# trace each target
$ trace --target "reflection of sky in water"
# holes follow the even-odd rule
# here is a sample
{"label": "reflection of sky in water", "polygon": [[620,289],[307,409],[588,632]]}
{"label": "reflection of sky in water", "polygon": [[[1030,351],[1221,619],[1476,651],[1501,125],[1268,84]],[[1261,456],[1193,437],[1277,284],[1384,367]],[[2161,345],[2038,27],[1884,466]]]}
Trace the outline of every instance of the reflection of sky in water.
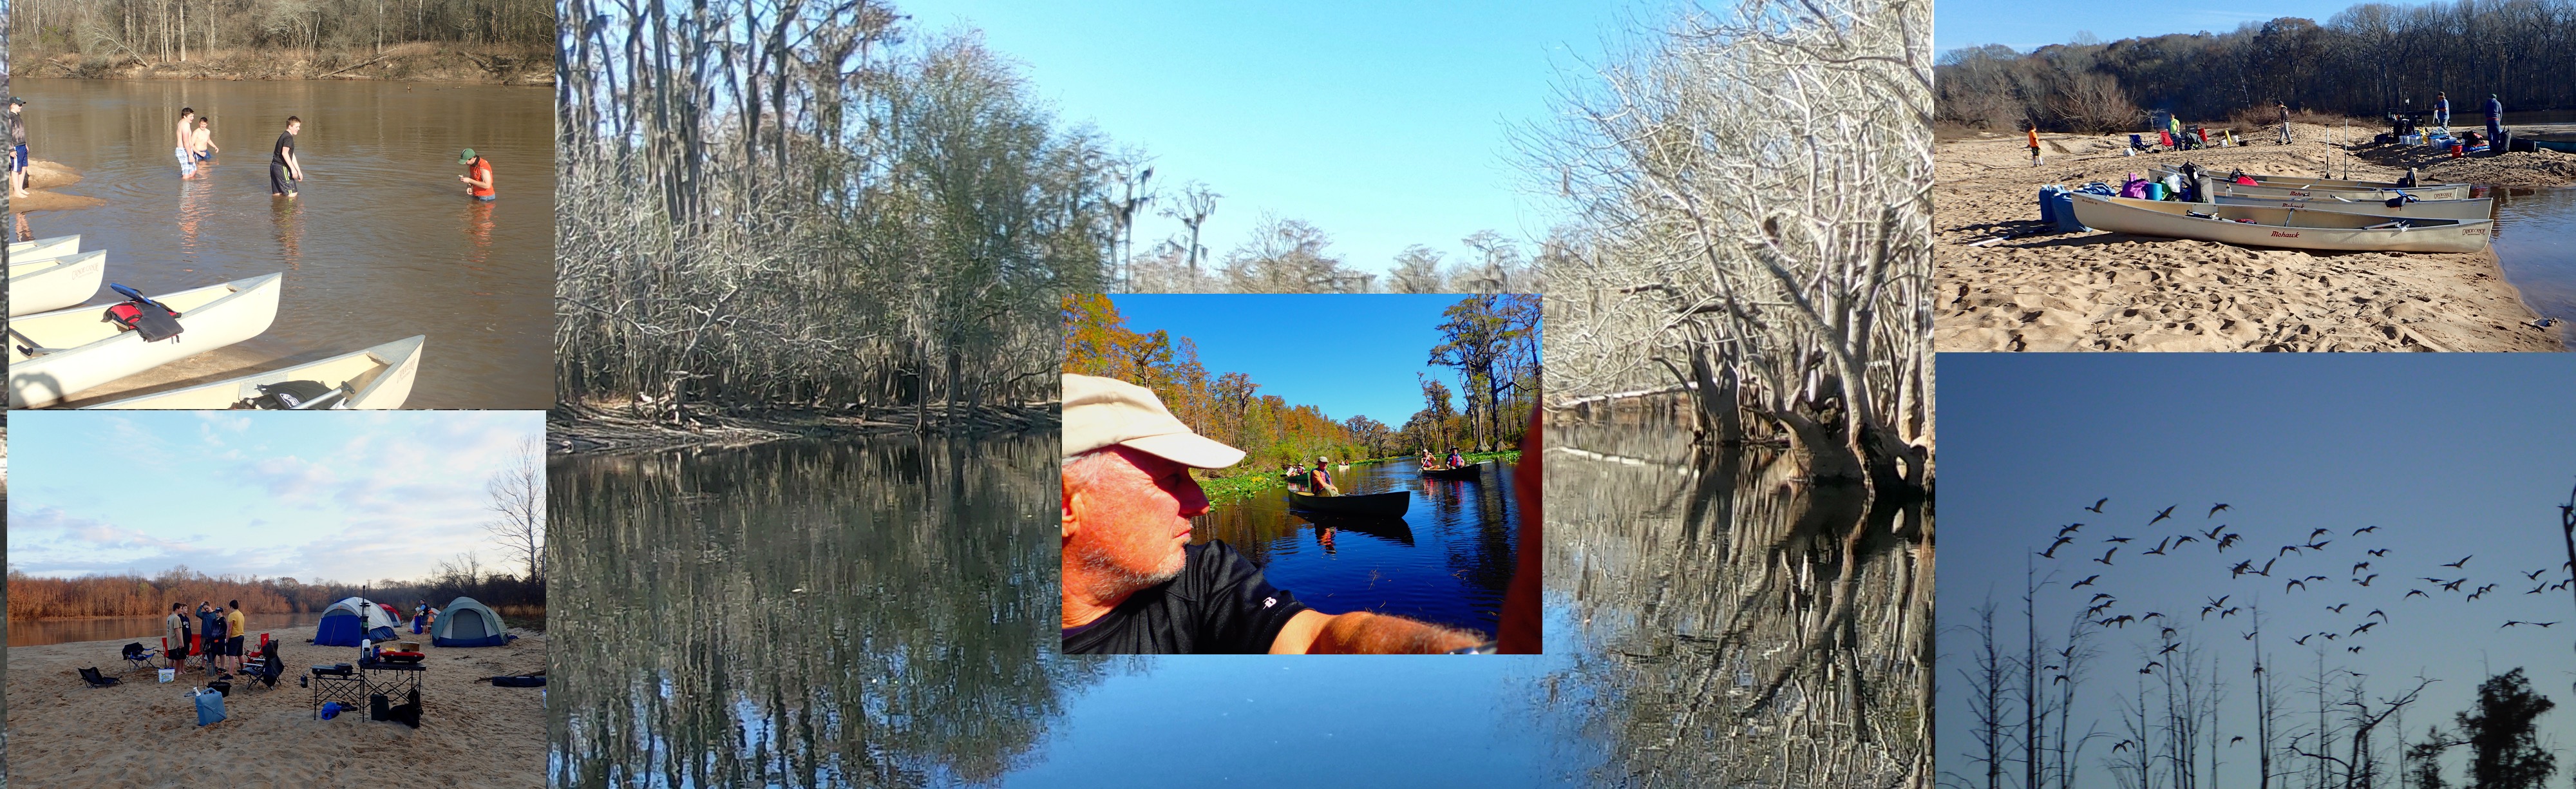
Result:
{"label": "reflection of sky in water", "polygon": [[2576,188],[2528,190],[2518,189],[2499,194],[2498,229],[2493,245],[2507,279],[2520,291],[2525,302],[2542,315],[2576,321]]}
{"label": "reflection of sky in water", "polygon": [[[1063,716],[1036,750],[1038,762],[1006,778],[1004,786],[1096,785],[1110,777],[1140,786],[1319,787],[1346,786],[1456,786],[1503,787],[1576,785],[1596,762],[1579,741],[1559,738],[1532,703],[1542,675],[1566,662],[1553,656],[1164,656],[1149,659],[1150,669],[1110,677],[1068,702]],[[1550,594],[1547,650],[1554,654],[1574,649],[1571,609],[1561,595]]]}

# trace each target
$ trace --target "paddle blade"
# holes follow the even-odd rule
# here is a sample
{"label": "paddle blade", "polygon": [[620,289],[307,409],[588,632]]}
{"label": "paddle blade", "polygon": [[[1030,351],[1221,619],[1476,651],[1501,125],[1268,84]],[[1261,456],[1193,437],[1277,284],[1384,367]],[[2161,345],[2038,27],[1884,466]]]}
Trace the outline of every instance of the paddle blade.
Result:
{"label": "paddle blade", "polygon": [[110,283],[109,287],[116,292],[131,299],[140,300],[146,299],[143,295],[136,290],[118,283]]}

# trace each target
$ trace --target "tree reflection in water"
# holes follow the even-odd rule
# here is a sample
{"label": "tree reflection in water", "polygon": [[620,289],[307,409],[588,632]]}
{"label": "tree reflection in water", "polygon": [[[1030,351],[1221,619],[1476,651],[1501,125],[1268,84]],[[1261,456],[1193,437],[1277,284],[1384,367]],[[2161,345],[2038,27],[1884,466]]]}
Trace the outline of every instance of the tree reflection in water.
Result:
{"label": "tree reflection in water", "polygon": [[909,786],[991,781],[1027,762],[1067,697],[1130,664],[1054,656],[1056,550],[1046,515],[1054,506],[1055,438],[970,439],[924,438],[843,443],[805,442],[631,456],[556,459],[551,465],[550,562],[554,618],[550,718],[552,786]]}
{"label": "tree reflection in water", "polygon": [[1886,504],[1864,513],[1866,494],[1857,487],[1811,487],[1794,477],[1796,464],[1772,449],[1694,451],[1683,428],[1606,428],[1551,423],[1546,474],[1549,596],[1572,606],[1550,622],[1549,654],[1567,659],[1538,682],[1536,703],[1564,739],[1591,743],[1600,764],[1589,783],[1605,785],[1928,787],[1932,548],[1926,504]]}

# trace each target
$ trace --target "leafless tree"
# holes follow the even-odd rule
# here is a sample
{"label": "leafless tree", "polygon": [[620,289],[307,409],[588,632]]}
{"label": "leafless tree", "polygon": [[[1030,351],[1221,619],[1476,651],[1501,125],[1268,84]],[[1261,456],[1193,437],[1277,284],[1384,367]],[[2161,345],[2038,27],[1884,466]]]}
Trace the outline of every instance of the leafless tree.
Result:
{"label": "leafless tree", "polygon": [[2098,133],[2135,129],[2142,115],[2135,105],[2120,89],[2116,77],[2096,72],[2087,72],[2073,76],[2051,98],[2050,107],[2053,114],[2077,130]]}
{"label": "leafless tree", "polygon": [[496,517],[485,525],[486,531],[501,545],[505,555],[526,567],[525,579],[538,582],[544,578],[542,563],[546,521],[545,472],[542,447],[536,438],[522,443],[505,468],[495,473],[487,482],[488,508]]}
{"label": "leafless tree", "polygon": [[1878,0],[1829,6],[1759,0],[1736,5],[1724,18],[1685,12],[1646,34],[1588,83],[1566,86],[1560,104],[1569,124],[1524,135],[1534,181],[1567,201],[1581,221],[1550,272],[1551,349],[1563,397],[1645,390],[1660,380],[1689,390],[1711,443],[1740,441],[1736,411],[1794,441],[1814,478],[1922,484],[1930,432],[1929,263],[1931,74],[1929,5],[1915,0]]}
{"label": "leafless tree", "polygon": [[1979,650],[1971,657],[1972,667],[1960,669],[1961,676],[1969,683],[1968,705],[1973,723],[1970,733],[1974,747],[1968,754],[1970,763],[1983,765],[1983,789],[2004,789],[2001,782],[2006,738],[2002,705],[2006,692],[2004,687],[2007,665],[1996,640],[1994,630],[1995,603],[1990,599],[1970,612],[1977,623]]}

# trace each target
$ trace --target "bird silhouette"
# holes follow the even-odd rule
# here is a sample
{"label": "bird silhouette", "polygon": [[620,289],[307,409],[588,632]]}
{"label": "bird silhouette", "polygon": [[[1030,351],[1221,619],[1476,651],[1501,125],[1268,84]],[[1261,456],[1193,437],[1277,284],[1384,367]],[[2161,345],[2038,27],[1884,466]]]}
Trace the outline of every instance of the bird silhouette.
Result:
{"label": "bird silhouette", "polygon": [[2221,612],[2221,618],[2223,619],[2228,616],[2238,613],[2241,609],[2241,607],[2231,607]]}
{"label": "bird silhouette", "polygon": [[2172,510],[2179,506],[2178,505],[2170,506],[2159,512],[2156,518],[2152,519],[2147,525],[2151,526],[2160,521],[2169,518]]}
{"label": "bird silhouette", "polygon": [[2507,628],[2526,623],[2518,621],[2508,621],[2502,625],[2500,629]]}
{"label": "bird silhouette", "polygon": [[2286,555],[2292,553],[2296,553],[2300,551],[2300,546],[2292,545],[2287,546],[2283,546],[2275,558],[2281,555]]}
{"label": "bird silhouette", "polygon": [[2166,639],[2171,639],[2177,632],[2174,628],[2166,627],[2161,629],[2160,637]]}
{"label": "bird silhouette", "polygon": [[2115,536],[2104,540],[2103,542],[2110,543],[2128,543],[2133,538],[2121,537]]}
{"label": "bird silhouette", "polygon": [[2319,580],[2329,580],[2329,577],[2319,575],[2306,576],[2304,580],[2308,580],[2312,581]]}
{"label": "bird silhouette", "polygon": [[2097,574],[2089,577],[2069,587],[2070,589],[2081,588],[2085,586],[2091,585],[2101,576]]}
{"label": "bird silhouette", "polygon": [[2218,503],[2211,508],[2205,518],[2213,517],[2216,512],[2227,510],[2231,508],[2229,504],[2223,503]]}
{"label": "bird silhouette", "polygon": [[2096,504],[2084,509],[2098,513],[2103,513],[2102,506],[2108,501],[2107,497],[2097,500]]}
{"label": "bird silhouette", "polygon": [[2215,540],[2219,539],[2222,533],[2228,526],[2223,524],[2206,532],[2202,533],[2203,539]]}
{"label": "bird silhouette", "polygon": [[2544,583],[2527,592],[2526,594],[2539,594],[2547,591],[2548,584]]}
{"label": "bird silhouette", "polygon": [[2537,627],[2546,628],[2558,623],[2555,621],[2550,622],[2536,622],[2530,623]]}
{"label": "bird silhouette", "polygon": [[2316,634],[2325,637],[2331,641],[2339,639],[2340,634],[2329,632],[2321,632]]}
{"label": "bird silhouette", "polygon": [[2092,560],[2110,567],[2112,565],[2111,558],[2119,548],[2115,546],[2107,552],[2104,557]]}
{"label": "bird silhouette", "polygon": [[2157,654],[2161,655],[2168,654],[2180,648],[2180,644],[2168,644]]}
{"label": "bird silhouette", "polygon": [[2376,622],[2367,622],[2353,629],[2350,634],[2361,634],[2367,632],[2369,629],[2380,625],[2382,623]]}
{"label": "bird silhouette", "polygon": [[2374,557],[2384,557],[2388,550],[2389,549],[2376,549],[2368,551],[2368,554]]}
{"label": "bird silhouette", "polygon": [[2250,559],[2235,565],[2231,569],[2231,577],[2241,576],[2252,569]]}
{"label": "bird silhouette", "polygon": [[2106,598],[2110,598],[2115,597],[2108,593],[2102,593],[2098,592],[2093,596],[2092,600],[2097,601]]}
{"label": "bird silhouette", "polygon": [[2285,587],[2285,593],[2292,587],[2305,588],[2305,583],[2303,579],[2293,579],[2286,582]]}
{"label": "bird silhouette", "polygon": [[2371,581],[2380,576],[2375,573],[2364,578],[2354,580],[2356,584],[2366,587],[2370,585]]}
{"label": "bird silhouette", "polygon": [[2419,577],[2420,579],[2433,584],[2441,584],[2446,583],[2443,579],[2428,577]]}
{"label": "bird silhouette", "polygon": [[2061,537],[2045,551],[2037,554],[2047,558],[2054,558],[2053,554],[2055,550],[2062,546],[2072,542],[2074,538],[2068,537]]}
{"label": "bird silhouette", "polygon": [[2218,549],[2222,551],[2238,542],[2241,538],[2241,534],[2230,533],[2221,538],[2217,545]]}
{"label": "bird silhouette", "polygon": [[2232,598],[2232,595],[2226,595],[2211,600],[2209,605],[2216,606],[2223,606],[2228,599]]}
{"label": "bird silhouette", "polygon": [[2459,568],[2463,568],[2464,563],[2473,558],[2473,554],[2469,556],[2465,556],[2459,561],[2442,565],[2443,567]]}
{"label": "bird silhouette", "polygon": [[2269,571],[2276,562],[2278,557],[2277,556],[2272,559],[2267,561],[2263,569],[2254,573],[2261,576],[2269,577]]}
{"label": "bird silhouette", "polygon": [[2139,617],[2141,621],[2152,619],[2163,618],[2166,616],[2159,612],[2150,612]]}
{"label": "bird silhouette", "polygon": [[2243,640],[2252,640],[2256,634],[2255,632],[2248,632],[2241,635]]}
{"label": "bird silhouette", "polygon": [[2152,674],[2153,670],[2162,665],[2160,662],[2152,662],[2138,672],[2141,674]]}
{"label": "bird silhouette", "polygon": [[2537,579],[2541,575],[2548,571],[2544,568],[2543,570],[2533,571],[2526,574],[2526,579],[2529,580]]}
{"label": "bird silhouette", "polygon": [[2173,542],[2174,547],[2179,547],[2184,544],[2199,541],[2196,537],[2187,534],[2177,536]]}
{"label": "bird silhouette", "polygon": [[2054,683],[2063,683],[2068,681],[2068,677],[2064,675],[2055,676]]}
{"label": "bird silhouette", "polygon": [[2086,524],[2080,523],[2073,523],[2061,529],[2057,536],[2062,537],[2077,531]]}
{"label": "bird silhouette", "polygon": [[2236,736],[2230,740],[2229,745],[2232,746],[2244,740],[2246,738],[2242,736]]}
{"label": "bird silhouette", "polygon": [[2401,597],[2401,601],[2404,597],[2423,596],[2430,597],[2426,593],[2421,590],[2414,589],[2410,589],[2408,593]]}
{"label": "bird silhouette", "polygon": [[2355,530],[2351,533],[2354,535],[2370,532],[2376,531],[2380,528],[2376,526],[2373,526]]}
{"label": "bird silhouette", "polygon": [[2356,646],[2346,648],[2348,652],[2357,654],[2363,650],[2364,647]]}
{"label": "bird silhouette", "polygon": [[2323,541],[2306,544],[2304,547],[2310,550],[2321,550],[2332,541],[2328,541]]}
{"label": "bird silhouette", "polygon": [[2115,753],[2129,748],[2134,744],[2130,741],[2124,740],[2115,745],[2113,752]]}
{"label": "bird silhouette", "polygon": [[2316,537],[2323,534],[2329,533],[2331,529],[2323,528],[2315,528],[2307,538],[2312,540]]}
{"label": "bird silhouette", "polygon": [[2340,614],[2342,610],[2351,604],[2346,603],[2326,608],[2331,612]]}
{"label": "bird silhouette", "polygon": [[2303,646],[2307,640],[2314,637],[2314,634],[2302,636],[2293,640],[2295,644]]}
{"label": "bird silhouette", "polygon": [[2467,581],[2465,578],[2441,584],[2441,587],[2447,591],[2459,592],[2459,587]]}
{"label": "bird silhouette", "polygon": [[2353,565],[2351,572],[2354,574],[2358,574],[2362,570],[2370,568],[2370,562],[2360,562]]}
{"label": "bird silhouette", "polygon": [[2380,617],[2383,622],[2387,621],[2387,617],[2382,610],[2374,609],[2364,616],[2366,617],[2373,616]]}
{"label": "bird silhouette", "polygon": [[2145,551],[2142,555],[2164,555],[2170,538],[2164,540],[2160,540],[2159,544],[2152,550]]}
{"label": "bird silhouette", "polygon": [[2093,606],[2087,610],[2086,615],[2088,617],[2096,615],[2116,604],[2116,601],[2112,601]]}

